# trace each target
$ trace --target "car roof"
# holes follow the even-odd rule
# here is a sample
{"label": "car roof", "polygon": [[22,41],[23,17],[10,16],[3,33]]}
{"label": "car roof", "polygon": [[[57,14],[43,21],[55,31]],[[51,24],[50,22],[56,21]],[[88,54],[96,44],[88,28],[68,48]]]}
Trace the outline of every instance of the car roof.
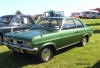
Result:
{"label": "car roof", "polygon": [[41,19],[77,19],[79,18],[67,17],[46,17],[44,18]]}
{"label": "car roof", "polygon": [[13,17],[15,15],[4,15],[6,16],[1,16],[1,18],[6,17]]}
{"label": "car roof", "polygon": [[19,14],[15,15],[5,15],[0,17],[9,17],[20,16],[30,16],[28,15],[22,15]]}

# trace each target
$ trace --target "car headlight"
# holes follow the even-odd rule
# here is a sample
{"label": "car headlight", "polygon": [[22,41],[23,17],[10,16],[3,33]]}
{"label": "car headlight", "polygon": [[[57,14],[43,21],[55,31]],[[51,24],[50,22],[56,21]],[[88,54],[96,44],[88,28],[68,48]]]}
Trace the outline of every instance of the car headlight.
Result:
{"label": "car headlight", "polygon": [[24,45],[29,48],[32,48],[32,44],[33,43],[29,42],[24,41]]}
{"label": "car headlight", "polygon": [[13,44],[17,44],[17,40],[14,39],[13,42]]}

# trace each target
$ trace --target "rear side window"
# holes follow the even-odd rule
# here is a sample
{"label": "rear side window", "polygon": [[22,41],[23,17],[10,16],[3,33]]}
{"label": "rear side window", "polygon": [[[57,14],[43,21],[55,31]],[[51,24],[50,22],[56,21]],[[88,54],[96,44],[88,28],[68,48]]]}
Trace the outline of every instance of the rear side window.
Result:
{"label": "rear side window", "polygon": [[77,19],[76,18],[75,23],[77,28],[81,28],[84,27],[81,21]]}
{"label": "rear side window", "polygon": [[27,17],[23,17],[23,23],[26,24],[32,24],[33,22],[31,18]]}
{"label": "rear side window", "polygon": [[63,26],[62,24],[62,29],[71,29],[75,28],[75,25],[72,19],[67,19],[69,20],[65,20]]}
{"label": "rear side window", "polygon": [[12,19],[13,16],[4,16],[0,18],[0,22],[5,23],[9,23]]}
{"label": "rear side window", "polygon": [[21,17],[20,16],[16,16],[12,19],[11,23],[16,23],[21,24]]}

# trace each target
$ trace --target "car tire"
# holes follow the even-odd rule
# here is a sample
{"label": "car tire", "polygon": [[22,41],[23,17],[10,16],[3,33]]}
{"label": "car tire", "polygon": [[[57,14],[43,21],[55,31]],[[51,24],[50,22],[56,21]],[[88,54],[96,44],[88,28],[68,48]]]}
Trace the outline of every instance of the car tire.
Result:
{"label": "car tire", "polygon": [[2,44],[2,36],[0,36],[0,47]]}
{"label": "car tire", "polygon": [[93,16],[92,19],[95,19],[97,17]]}
{"label": "car tire", "polygon": [[40,61],[44,62],[48,62],[53,56],[53,52],[51,48],[47,47],[43,48],[40,52],[38,58],[39,56]]}
{"label": "car tire", "polygon": [[87,37],[83,37],[81,41],[80,42],[81,47],[82,46],[86,46],[88,40]]}
{"label": "car tire", "polygon": [[15,55],[19,55],[21,54],[17,52],[13,49],[9,49],[12,54]]}

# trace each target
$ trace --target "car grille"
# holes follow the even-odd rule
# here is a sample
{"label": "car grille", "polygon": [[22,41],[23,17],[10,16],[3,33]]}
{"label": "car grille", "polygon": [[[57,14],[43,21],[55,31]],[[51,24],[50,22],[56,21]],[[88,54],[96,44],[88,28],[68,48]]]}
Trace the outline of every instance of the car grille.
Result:
{"label": "car grille", "polygon": [[18,45],[19,44],[23,44],[23,41],[19,40],[17,40]]}
{"label": "car grille", "polygon": [[23,41],[19,40],[9,39],[9,43],[18,44],[23,44]]}
{"label": "car grille", "polygon": [[28,42],[23,41],[21,40],[9,39],[9,43],[14,44],[19,44],[21,46],[25,46],[29,48],[32,48],[32,44]]}

